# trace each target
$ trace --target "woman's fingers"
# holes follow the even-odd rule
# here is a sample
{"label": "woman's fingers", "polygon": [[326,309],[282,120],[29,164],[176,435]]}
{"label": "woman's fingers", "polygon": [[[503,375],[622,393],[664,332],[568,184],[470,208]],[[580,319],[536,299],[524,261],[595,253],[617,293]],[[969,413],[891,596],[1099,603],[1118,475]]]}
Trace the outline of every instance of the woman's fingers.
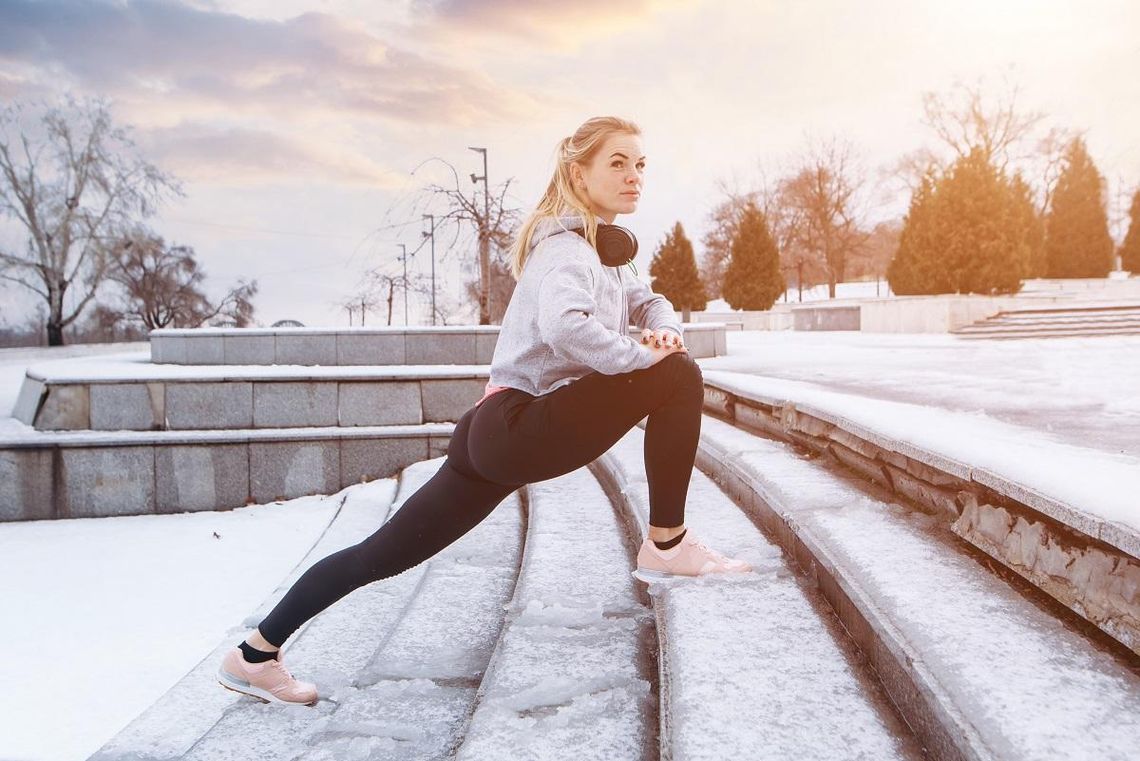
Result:
{"label": "woman's fingers", "polygon": [[642,342],[653,348],[674,347],[683,347],[683,343],[681,337],[671,331],[665,330],[653,330],[646,328],[642,330]]}

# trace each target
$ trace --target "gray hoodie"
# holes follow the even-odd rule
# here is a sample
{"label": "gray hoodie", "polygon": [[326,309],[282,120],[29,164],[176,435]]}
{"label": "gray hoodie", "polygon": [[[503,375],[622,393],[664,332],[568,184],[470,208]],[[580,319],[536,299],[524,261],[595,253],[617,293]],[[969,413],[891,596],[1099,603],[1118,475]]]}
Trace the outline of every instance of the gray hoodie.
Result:
{"label": "gray hoodie", "polygon": [[603,265],[594,249],[580,235],[569,230],[583,228],[583,220],[577,215],[541,219],[531,238],[530,253],[506,311],[491,364],[489,386],[512,387],[534,395],[543,395],[594,371],[612,375],[651,367],[654,358],[648,348],[628,336],[626,327],[632,323],[640,328],[668,329],[682,336],[681,326],[669,301],[656,293],[624,267],[614,268]]}

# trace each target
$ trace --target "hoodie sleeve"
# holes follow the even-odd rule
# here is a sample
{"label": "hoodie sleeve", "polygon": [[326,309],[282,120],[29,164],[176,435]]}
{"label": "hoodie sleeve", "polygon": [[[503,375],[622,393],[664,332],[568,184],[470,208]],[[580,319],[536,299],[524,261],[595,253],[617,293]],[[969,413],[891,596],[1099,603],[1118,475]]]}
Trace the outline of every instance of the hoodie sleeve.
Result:
{"label": "hoodie sleeve", "polygon": [[541,281],[538,294],[538,328],[542,339],[559,356],[591,368],[603,374],[612,375],[648,368],[653,362],[652,352],[632,338],[609,329],[595,315],[597,306],[592,295],[591,280],[593,275],[589,268],[578,262],[569,260],[548,272]]}
{"label": "hoodie sleeve", "polygon": [[623,281],[626,299],[631,322],[638,327],[654,330],[667,329],[683,338],[682,329],[672,304],[662,295],[654,293],[648,284],[638,278],[634,277]]}

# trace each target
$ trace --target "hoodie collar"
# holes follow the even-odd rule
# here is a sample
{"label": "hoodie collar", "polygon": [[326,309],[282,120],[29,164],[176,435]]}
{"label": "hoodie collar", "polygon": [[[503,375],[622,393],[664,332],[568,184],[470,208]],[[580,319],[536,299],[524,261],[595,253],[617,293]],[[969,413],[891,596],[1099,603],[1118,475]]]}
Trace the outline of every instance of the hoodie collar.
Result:
{"label": "hoodie collar", "polygon": [[[564,215],[543,217],[537,224],[531,236],[530,247],[531,252],[543,239],[560,233],[583,229],[585,225],[582,216],[575,213]],[[595,216],[598,226],[607,224],[602,218]]]}

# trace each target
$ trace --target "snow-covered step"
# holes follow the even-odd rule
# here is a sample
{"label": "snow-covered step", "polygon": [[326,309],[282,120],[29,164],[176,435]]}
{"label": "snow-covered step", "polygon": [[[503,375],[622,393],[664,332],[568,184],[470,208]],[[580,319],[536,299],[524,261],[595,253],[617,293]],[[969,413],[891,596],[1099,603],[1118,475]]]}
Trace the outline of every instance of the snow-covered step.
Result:
{"label": "snow-covered step", "polygon": [[965,330],[955,331],[954,335],[968,339],[1006,339],[1067,337],[1131,335],[1140,333],[1140,322],[1129,326],[1123,325],[1111,327],[1102,327],[1042,328],[1030,330],[1009,328],[990,330]]}
{"label": "snow-covered step", "polygon": [[[183,757],[189,759],[225,758],[229,761],[267,757],[304,759],[341,758],[355,754],[372,759],[443,758],[458,742],[470,714],[481,677],[495,645],[517,574],[523,536],[523,516],[519,497],[512,495],[477,528],[429,561],[396,577],[354,591],[316,618],[308,628],[298,633],[297,645],[287,654],[290,668],[298,677],[316,680],[322,699],[314,710],[303,707],[268,706],[244,697]],[[354,609],[353,599],[369,590],[388,588],[404,592],[380,611]],[[410,467],[409,492],[433,474],[445,461],[439,459]],[[330,667],[350,660],[356,671],[349,676]],[[337,606],[347,608],[342,616],[336,615]]]}
{"label": "snow-covered step", "polygon": [[[353,486],[343,491],[340,507],[322,534],[290,574],[254,613],[240,624],[211,652],[149,708],[117,734],[90,758],[94,761],[111,761],[119,759],[167,759],[181,757],[243,697],[222,687],[216,682],[215,673],[222,658],[272,607],[297,576],[319,559],[370,534],[410,492],[414,480],[405,476],[398,498],[395,478]],[[389,598],[397,592],[374,585],[358,591],[325,611],[323,615],[357,621],[365,638],[384,631],[383,616],[390,611],[400,609],[401,605]],[[283,649],[289,665],[293,667],[294,639]],[[327,663],[332,664],[353,657],[342,653],[330,653]]]}
{"label": "snow-covered step", "polygon": [[422,423],[454,421],[481,395],[490,372],[487,365],[357,366],[312,366],[212,365],[193,367],[149,363],[147,354],[48,362],[29,366],[12,416],[38,430],[140,430],[266,429],[341,426],[417,425]]}
{"label": "snow-covered step", "polygon": [[858,480],[831,472],[782,443],[756,436],[713,418],[704,418],[699,462],[786,545],[785,549],[816,574],[821,589],[880,674],[889,692],[934,758],[1023,760],[1052,759],[1134,760],[1140,744],[1140,677],[1129,667],[1130,655],[1094,642],[979,564],[936,519],[871,497]]}
{"label": "snow-covered step", "polygon": [[1001,312],[988,318],[951,332],[964,338],[1020,338],[1140,334],[1140,304],[1129,305],[1094,306],[1054,309],[1030,309]]}
{"label": "snow-covered step", "polygon": [[[916,744],[842,634],[784,563],[781,553],[705,475],[694,471],[685,523],[712,546],[750,561],[756,571],[748,576],[687,580],[651,586],[660,643],[661,757],[679,760],[742,758],[761,760],[792,759],[895,759],[920,757]],[[634,524],[643,534],[648,518],[648,490],[643,467],[643,432],[635,428],[598,461],[598,470],[612,495],[625,505]]]}
{"label": "snow-covered step", "polygon": [[581,469],[568,475],[528,487],[529,523],[523,564],[503,635],[481,689],[478,704],[457,759],[472,761],[487,759],[574,759],[578,761],[638,761],[657,743],[654,659],[655,642],[652,617],[631,575],[631,547],[607,497],[588,470]]}

